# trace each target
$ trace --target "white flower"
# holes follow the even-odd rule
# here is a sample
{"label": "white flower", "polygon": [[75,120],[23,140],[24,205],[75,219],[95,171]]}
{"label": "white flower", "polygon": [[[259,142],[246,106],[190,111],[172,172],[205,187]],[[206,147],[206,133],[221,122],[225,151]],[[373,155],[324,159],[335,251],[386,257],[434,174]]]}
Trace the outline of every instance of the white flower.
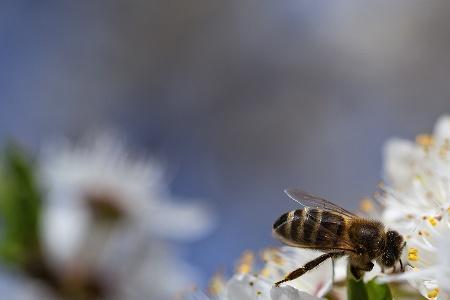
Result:
{"label": "white flower", "polygon": [[[99,275],[107,286],[113,290],[116,299],[163,299],[195,278],[189,267],[177,260],[164,240],[173,238],[185,240],[197,238],[205,234],[211,228],[211,218],[207,210],[198,205],[177,204],[168,198],[168,189],[163,179],[161,168],[154,161],[130,157],[121,142],[112,135],[105,134],[85,137],[80,143],[73,145],[67,142],[49,146],[39,161],[41,183],[45,193],[42,222],[42,236],[47,259],[53,268],[63,276]],[[170,284],[160,280],[170,278]]]}
{"label": "white flower", "polygon": [[385,206],[382,216],[385,223],[405,235],[407,242],[404,252],[405,258],[408,264],[407,270],[404,274],[392,276],[381,280],[408,279],[427,299],[448,299],[450,291],[450,226],[449,222],[450,192],[450,116],[444,116],[439,119],[435,127],[433,136],[419,135],[416,139],[416,143],[397,139],[389,141],[385,148],[385,177],[388,184],[382,187],[385,191],[382,197],[382,201]]}
{"label": "white flower", "polygon": [[[248,252],[244,254],[237,269],[237,273],[227,282],[215,279],[212,286],[212,299],[229,300],[249,300],[253,299],[272,300],[292,300],[297,299],[316,300],[323,296],[331,289],[333,274],[333,268],[331,260],[326,261],[316,268],[297,279],[286,283],[279,287],[275,287],[273,284],[283,278],[290,272],[300,267],[309,261],[317,257],[318,252],[311,251],[289,247],[284,247],[278,250],[272,249],[264,251],[262,257],[265,262],[264,266],[260,271],[255,273],[252,269],[253,259],[253,255]],[[186,299],[210,299],[203,294],[199,292]]]}
{"label": "white flower", "polygon": [[408,262],[405,273],[382,278],[381,281],[403,280],[407,280],[425,296],[429,299],[449,299],[450,291],[450,232],[449,213],[443,215],[440,220],[436,220],[431,222],[427,219],[420,221],[416,229],[409,236],[407,245],[405,249],[405,255]]}
{"label": "white flower", "polygon": [[118,210],[130,223],[137,224],[146,230],[151,234],[166,238],[191,239],[201,236],[210,228],[211,218],[205,209],[197,205],[176,204],[170,201],[160,166],[153,161],[142,159],[133,159],[128,154],[120,140],[108,134],[87,137],[75,146],[68,142],[52,145],[46,148],[40,161],[41,181],[46,193],[46,203],[44,210],[43,236],[50,255],[61,262],[73,258],[77,253],[77,245],[81,244],[90,228],[92,219],[91,199],[97,202],[93,205],[107,205],[106,209]]}

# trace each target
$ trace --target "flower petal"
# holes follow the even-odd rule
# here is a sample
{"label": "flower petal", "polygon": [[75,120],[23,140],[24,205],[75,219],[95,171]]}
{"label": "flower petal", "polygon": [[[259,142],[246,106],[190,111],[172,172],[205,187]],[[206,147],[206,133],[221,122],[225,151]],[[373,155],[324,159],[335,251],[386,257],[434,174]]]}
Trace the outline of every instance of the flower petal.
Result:
{"label": "flower petal", "polygon": [[319,300],[320,298],[311,295],[304,292],[298,290],[290,286],[282,286],[278,287],[273,287],[270,292],[272,300]]}

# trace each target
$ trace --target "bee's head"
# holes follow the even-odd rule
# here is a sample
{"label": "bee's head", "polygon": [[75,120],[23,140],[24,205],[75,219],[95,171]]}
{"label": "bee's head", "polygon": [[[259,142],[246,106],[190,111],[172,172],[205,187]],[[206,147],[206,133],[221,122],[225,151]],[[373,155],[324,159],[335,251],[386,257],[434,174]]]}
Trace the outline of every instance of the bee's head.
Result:
{"label": "bee's head", "polygon": [[386,241],[384,249],[381,256],[379,257],[378,261],[382,266],[389,267],[393,267],[400,259],[405,243],[402,236],[396,231],[390,230],[386,232]]}

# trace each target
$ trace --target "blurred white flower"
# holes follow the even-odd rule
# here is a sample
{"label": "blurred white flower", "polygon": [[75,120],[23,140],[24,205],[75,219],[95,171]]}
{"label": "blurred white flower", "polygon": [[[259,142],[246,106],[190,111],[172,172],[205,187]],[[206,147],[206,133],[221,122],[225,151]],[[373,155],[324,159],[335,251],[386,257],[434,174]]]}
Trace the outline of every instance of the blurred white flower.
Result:
{"label": "blurred white flower", "polygon": [[408,244],[403,253],[408,264],[406,273],[386,277],[381,280],[393,280],[408,279],[427,299],[448,299],[450,291],[450,226],[449,222],[450,194],[450,116],[444,116],[439,119],[435,126],[433,135],[419,135],[416,139],[416,143],[398,139],[390,140],[385,147],[385,163],[384,167],[387,184],[382,187],[385,191],[381,198],[385,208],[382,215],[384,221],[389,226],[405,235]]}
{"label": "blurred white flower", "polygon": [[44,210],[43,227],[43,233],[48,249],[56,259],[64,260],[74,256],[77,247],[85,236],[92,220],[92,206],[101,209],[117,210],[116,213],[123,214],[130,223],[139,225],[151,234],[165,238],[194,239],[203,235],[210,229],[211,221],[210,214],[203,207],[193,204],[181,204],[170,201],[160,166],[156,162],[145,159],[134,159],[130,157],[120,140],[111,135],[105,134],[86,137],[80,144],[73,145],[66,141],[46,147],[40,162],[42,184],[46,192],[47,200]]}
{"label": "blurred white flower", "polygon": [[[40,160],[40,179],[46,195],[43,209],[42,226],[42,236],[49,263],[64,276],[80,276],[97,273],[115,290],[115,297],[119,299],[139,299],[148,298],[163,299],[195,278],[191,269],[175,257],[163,240],[170,239],[192,240],[201,236],[211,229],[212,220],[208,211],[200,205],[179,204],[171,201],[160,166],[153,161],[130,157],[121,141],[112,135],[104,134],[87,137],[75,145],[65,142],[52,145],[46,148]],[[170,284],[160,281],[170,278]]]}
{"label": "blurred white flower", "polygon": [[317,256],[317,252],[289,247],[284,247],[280,249],[270,249],[263,252],[262,257],[265,263],[263,268],[258,272],[253,272],[253,254],[249,252],[244,254],[237,269],[237,273],[227,282],[220,278],[214,278],[210,290],[212,294],[210,298],[199,292],[186,299],[206,299],[229,300],[249,300],[253,299],[282,300],[292,300],[297,299],[316,300],[323,296],[331,289],[333,276],[333,269],[332,262],[329,260],[321,264],[313,271],[309,272],[297,279],[286,283],[279,287],[275,287],[274,283],[282,278],[290,272],[300,267]]}

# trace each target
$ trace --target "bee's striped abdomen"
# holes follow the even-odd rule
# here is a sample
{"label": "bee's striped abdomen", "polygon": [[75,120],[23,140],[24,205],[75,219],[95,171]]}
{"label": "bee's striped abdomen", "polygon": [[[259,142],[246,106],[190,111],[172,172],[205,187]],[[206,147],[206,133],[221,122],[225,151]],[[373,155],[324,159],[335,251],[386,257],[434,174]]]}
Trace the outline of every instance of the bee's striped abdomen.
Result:
{"label": "bee's striped abdomen", "polygon": [[282,225],[287,222],[289,213],[288,211],[287,213],[285,213],[278,218],[273,225],[273,230],[278,230],[276,229]]}
{"label": "bee's striped abdomen", "polygon": [[290,245],[315,247],[319,248],[324,247],[331,247],[336,245],[344,229],[345,221],[343,217],[338,214],[332,212],[314,208],[304,208],[283,214],[273,225],[273,231],[282,241]]}
{"label": "bee's striped abdomen", "polygon": [[305,216],[303,222],[303,227],[301,239],[303,242],[308,243],[313,245],[316,239],[317,234],[319,225],[320,223],[320,219],[321,211],[317,209],[310,208],[306,208],[304,209],[305,213]]}
{"label": "bee's striped abdomen", "polygon": [[296,211],[291,211],[284,214],[278,218],[275,222],[273,226],[273,230],[274,234],[286,242],[291,241],[295,242],[300,231],[301,225],[303,221],[302,210],[294,210]]}

